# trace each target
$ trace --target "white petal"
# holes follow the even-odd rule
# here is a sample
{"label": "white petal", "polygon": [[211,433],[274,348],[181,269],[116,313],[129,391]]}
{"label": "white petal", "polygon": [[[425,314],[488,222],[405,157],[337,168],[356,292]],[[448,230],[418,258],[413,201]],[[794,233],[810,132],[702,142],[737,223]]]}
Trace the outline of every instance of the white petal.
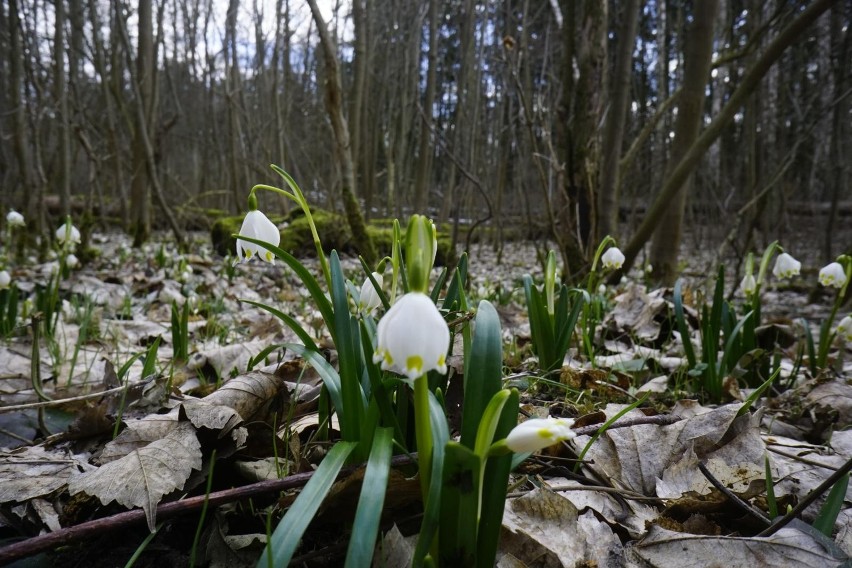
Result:
{"label": "white petal", "polygon": [[382,318],[377,329],[377,355],[382,354],[382,368],[402,373],[413,380],[431,370],[437,370],[442,373],[446,372],[446,358],[450,337],[449,329],[430,297],[422,293],[412,292],[401,297]]}
{"label": "white petal", "polygon": [[819,282],[824,286],[832,286],[840,289],[846,282],[846,275],[843,266],[837,262],[833,262],[822,268],[819,273]]}
{"label": "white petal", "polygon": [[611,247],[602,255],[601,260],[604,268],[613,269],[617,269],[621,268],[625,260],[624,254],[616,247]]}
{"label": "white petal", "polygon": [[[258,210],[254,210],[247,213],[240,229],[239,234],[256,239],[264,241],[276,246],[280,243],[280,233],[277,227],[263,213]],[[263,246],[239,239],[237,239],[237,255],[240,260],[249,260],[255,256],[271,263],[274,261],[274,254]]]}
{"label": "white petal", "polygon": [[[381,305],[381,300],[377,292],[369,278],[365,278],[360,291],[359,302],[359,310],[371,312]],[[373,272],[372,275],[379,287],[383,287],[383,276],[377,272]]]}

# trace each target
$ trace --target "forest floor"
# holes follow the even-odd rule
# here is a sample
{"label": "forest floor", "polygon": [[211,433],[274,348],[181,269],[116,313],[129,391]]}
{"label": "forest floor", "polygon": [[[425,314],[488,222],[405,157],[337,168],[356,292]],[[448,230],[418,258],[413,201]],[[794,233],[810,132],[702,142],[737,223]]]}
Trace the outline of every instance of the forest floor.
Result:
{"label": "forest floor", "polygon": [[[11,560],[16,546],[100,518],[105,522],[91,533],[73,534],[35,553],[33,566],[122,566],[138,551],[137,565],[255,566],[266,539],[267,513],[281,514],[299,490],[268,492],[179,515],[153,514],[157,504],[311,472],[327,449],[311,442],[318,429],[319,376],[290,350],[265,348],[299,340],[278,318],[244,301],[264,302],[294,317],[334,362],[329,335],[304,286],[286,265],[255,262],[234,266],[211,252],[208,235],[195,234],[191,254],[179,255],[167,237],[135,251],[121,234],[94,234],[90,246],[98,254],[61,281],[54,328],[35,345],[29,318],[22,320],[0,344],[0,565]],[[617,419],[634,426],[610,428],[594,440],[586,434],[529,459],[514,472],[503,521],[499,566],[841,566],[852,554],[852,488],[847,488],[833,523],[818,531],[826,491],[781,529],[766,536],[772,510],[783,516],[852,459],[852,347],[836,340],[824,369],[809,366],[803,321],[815,337],[835,298],[816,284],[818,238],[802,238],[809,250],[789,249],[803,261],[802,275],[790,281],[770,282],[763,291],[766,363],[780,372],[776,382],[755,401],[746,402],[755,389],[727,380],[722,400],[713,402],[696,389],[676,327],[673,290],[648,288],[641,264],[619,284],[599,291],[604,312],[592,339],[593,352],[572,346],[560,371],[546,376],[535,367],[521,277],[529,272],[540,285],[542,274],[532,243],[507,243],[499,259],[491,245],[473,245],[469,268],[471,305],[484,298],[496,306],[502,322],[505,381],[520,390],[525,415],[576,417],[575,427],[601,425],[647,393],[642,405]],[[307,533],[295,565],[342,566],[356,480],[340,480]],[[420,514],[417,482],[404,466],[389,485],[377,566],[407,566]],[[713,249],[685,240],[684,295],[693,342],[700,346],[700,302],[709,301],[718,260]],[[21,297],[19,309],[33,315],[57,265],[25,257],[10,272]],[[155,448],[165,455],[161,472],[139,478]],[[739,277],[728,273],[726,290],[734,307],[742,305]],[[343,258],[343,269],[357,287],[364,278],[358,260]],[[141,506],[146,512],[125,526],[115,515]],[[731,366],[731,376],[744,376],[750,364],[742,359]],[[185,332],[180,332],[183,305],[187,306]],[[460,361],[450,360],[451,373],[460,373]],[[574,461],[588,443],[580,469]],[[304,264],[317,275],[316,260]],[[767,470],[775,484],[767,492]]]}

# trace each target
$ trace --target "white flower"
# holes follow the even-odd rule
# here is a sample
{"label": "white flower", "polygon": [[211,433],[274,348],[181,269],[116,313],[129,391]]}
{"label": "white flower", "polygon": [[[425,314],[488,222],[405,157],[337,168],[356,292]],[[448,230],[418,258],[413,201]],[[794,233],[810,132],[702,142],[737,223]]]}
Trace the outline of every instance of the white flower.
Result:
{"label": "white flower", "polygon": [[756,290],[757,285],[755,278],[752,274],[748,274],[741,280],[740,288],[745,295],[749,296],[753,294]]}
{"label": "white flower", "polygon": [[65,223],[56,230],[55,235],[58,242],[63,246],[70,246],[72,249],[74,245],[81,243],[81,235],[78,229],[73,224],[69,225]]}
{"label": "white flower", "polygon": [[0,290],[9,289],[11,282],[11,277],[7,270],[2,270],[0,273]]}
{"label": "white flower", "polygon": [[846,315],[839,323],[836,329],[836,333],[844,339],[848,343],[852,343],[852,316]]}
{"label": "white flower", "polygon": [[617,269],[621,268],[625,260],[624,254],[616,247],[611,247],[602,255],[601,260],[604,268],[609,269]]}
{"label": "white flower", "polygon": [[432,369],[446,374],[446,357],[449,346],[450,336],[449,328],[429,296],[419,292],[411,292],[401,297],[388,311],[380,321],[377,330],[377,348],[373,357],[374,362],[381,363],[382,369],[389,370],[405,375],[413,381]]}
{"label": "white flower", "polygon": [[781,253],[777,258],[773,269],[773,273],[776,278],[783,279],[798,275],[800,273],[801,263],[787,253]]}
{"label": "white flower", "polygon": [[574,423],[574,419],[567,419],[550,417],[542,419],[529,419],[513,428],[506,439],[506,443],[510,450],[516,453],[531,453],[565,440],[575,437],[576,433],[571,427]]}
{"label": "white flower", "polygon": [[21,227],[25,226],[25,222],[24,218],[22,214],[14,210],[10,210],[6,218],[7,222],[10,227]]}
{"label": "white flower", "polygon": [[[359,311],[365,311],[370,313],[381,305],[381,300],[377,292],[369,278],[365,278],[364,282],[361,288],[358,306]],[[376,282],[380,288],[383,286],[383,275],[373,271],[372,275]]]}
{"label": "white flower", "polygon": [[601,283],[598,287],[597,291],[599,295],[605,295],[607,289],[605,284]]}
{"label": "white flower", "polygon": [[[280,233],[277,227],[259,210],[248,211],[238,234],[268,242],[277,247],[280,242]],[[237,238],[236,248],[237,252],[237,262],[249,261],[255,254],[267,262],[274,263],[274,254],[264,247]]]}
{"label": "white flower", "polygon": [[66,266],[69,268],[75,268],[79,265],[79,261],[77,257],[73,254],[69,254],[66,258]]}
{"label": "white flower", "polygon": [[837,262],[832,262],[820,270],[819,275],[819,283],[826,287],[831,286],[837,288],[842,288],[846,281],[846,275],[842,265]]}

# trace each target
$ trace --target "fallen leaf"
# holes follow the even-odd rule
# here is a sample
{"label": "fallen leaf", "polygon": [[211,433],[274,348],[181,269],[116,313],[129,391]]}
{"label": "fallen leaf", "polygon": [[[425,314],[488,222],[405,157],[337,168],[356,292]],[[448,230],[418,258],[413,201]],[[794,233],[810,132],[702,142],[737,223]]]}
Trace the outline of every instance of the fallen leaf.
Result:
{"label": "fallen leaf", "polygon": [[85,462],[68,453],[58,450],[47,450],[42,446],[33,446],[6,452],[0,452],[0,503],[21,502],[48,495],[64,486],[73,474],[81,470],[95,469]]}
{"label": "fallen leaf", "polygon": [[182,422],[163,438],[139,449],[134,450],[124,457],[106,464],[95,470],[72,477],[68,488],[72,495],[81,492],[98,497],[104,505],[114,501],[128,508],[142,507],[145,512],[150,532],[154,532],[156,506],[164,495],[183,487],[193,469],[200,470],[202,463],[201,448],[192,425],[187,422]]}

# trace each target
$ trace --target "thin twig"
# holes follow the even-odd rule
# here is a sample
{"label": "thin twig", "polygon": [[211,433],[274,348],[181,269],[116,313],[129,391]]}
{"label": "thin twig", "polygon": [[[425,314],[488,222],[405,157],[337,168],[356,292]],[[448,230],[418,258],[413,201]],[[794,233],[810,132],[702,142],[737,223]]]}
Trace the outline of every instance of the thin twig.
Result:
{"label": "thin twig", "polygon": [[76,402],[100,397],[106,395],[120,392],[126,388],[126,386],[120,386],[108,390],[62,399],[49,400],[42,402],[13,405],[0,407],[0,414],[8,412],[42,408],[42,407],[59,406],[68,403]]}
{"label": "thin twig", "polygon": [[810,465],[834,471],[837,471],[837,467],[806,458],[782,451],[767,445],[766,449],[779,455]]}
{"label": "thin twig", "polygon": [[[107,517],[86,522],[41,535],[0,548],[0,565],[4,565],[18,559],[26,557],[67,544],[146,522],[145,512],[139,508]],[[315,472],[306,472],[275,480],[266,480],[249,485],[162,504],[157,507],[156,518],[163,519],[192,512],[203,507],[206,501],[211,507],[263,494],[278,492],[303,486],[310,480]],[[408,465],[416,462],[416,454],[395,456],[391,461],[392,466]],[[343,469],[337,478],[350,475],[364,466],[360,465]]]}
{"label": "thin twig", "polygon": [[750,505],[734,493],[716,478],[711,473],[701,461],[698,464],[699,469],[706,479],[731,502],[750,516],[759,521],[764,525],[769,526],[772,521],[761,512]]}
{"label": "thin twig", "polygon": [[[643,425],[657,425],[664,426],[679,422],[683,418],[673,415],[668,414],[662,415],[649,416],[627,420],[618,421],[610,425],[607,430]],[[592,425],[573,429],[576,435],[588,435],[596,433],[601,427],[601,425]]]}
{"label": "thin twig", "polygon": [[841,468],[836,471],[817,487],[813,490],[791,510],[779,520],[757,535],[759,537],[766,537],[770,536],[785,526],[800,514],[817,499],[824,493],[830,489],[842,476],[852,471],[852,459],[849,459]]}

